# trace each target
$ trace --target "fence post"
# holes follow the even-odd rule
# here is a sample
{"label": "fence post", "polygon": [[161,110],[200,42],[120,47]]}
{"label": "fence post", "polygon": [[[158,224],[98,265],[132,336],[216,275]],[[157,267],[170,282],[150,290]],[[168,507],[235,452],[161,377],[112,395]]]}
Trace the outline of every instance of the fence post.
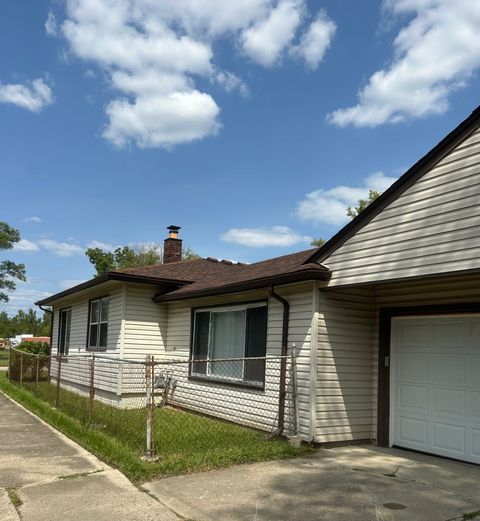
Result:
{"label": "fence post", "polygon": [[89,421],[91,420],[93,409],[95,392],[94,383],[95,364],[95,360],[94,353],[92,353],[90,364],[89,392],[88,407],[88,417]]}
{"label": "fence post", "polygon": [[39,376],[39,355],[36,355],[35,377],[35,382],[34,391],[35,395],[37,393]]}
{"label": "fence post", "polygon": [[20,386],[22,386],[23,380],[23,353],[24,352],[20,351],[20,367],[19,382]]}
{"label": "fence post", "polygon": [[61,371],[62,359],[61,355],[57,355],[57,373],[56,392],[55,407],[57,408],[59,407],[60,397],[60,387]]}
{"label": "fence post", "polygon": [[12,381],[11,373],[12,363],[12,355],[13,351],[11,346],[9,346],[9,353],[8,378],[9,381]]}
{"label": "fence post", "polygon": [[151,461],[155,459],[154,435],[154,413],[155,415],[154,406],[154,358],[148,355],[147,354],[145,364],[146,394],[146,411],[147,415],[146,424],[146,460]]}

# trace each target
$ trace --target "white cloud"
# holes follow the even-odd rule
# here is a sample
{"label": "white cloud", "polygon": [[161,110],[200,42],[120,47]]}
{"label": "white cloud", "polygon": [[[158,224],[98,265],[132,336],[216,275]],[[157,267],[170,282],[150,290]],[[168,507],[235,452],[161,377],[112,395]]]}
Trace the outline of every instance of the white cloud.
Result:
{"label": "white cloud", "polygon": [[329,19],[325,12],[321,10],[316,19],[310,25],[303,35],[299,44],[292,49],[292,54],[303,59],[308,66],[312,69],[317,69],[331,43],[336,31],[336,25],[333,21]]}
{"label": "white cloud", "polygon": [[65,290],[80,284],[86,281],[85,279],[66,279],[59,282],[59,287],[63,290]]}
{"label": "white cloud", "polygon": [[[35,307],[34,303],[51,295],[50,292],[26,288],[18,283],[17,288],[14,292],[8,293],[9,301],[1,306],[10,314],[16,314],[21,309],[28,309],[30,308],[37,309],[37,314],[41,315],[42,313]],[[30,333],[28,330],[24,333]]]}
{"label": "white cloud", "polygon": [[0,83],[0,103],[7,103],[16,105],[34,112],[39,112],[46,106],[53,103],[53,92],[43,79],[35,79],[29,85],[17,84],[4,84]]}
{"label": "white cloud", "polygon": [[222,70],[215,62],[216,39],[230,39],[239,55],[247,56],[266,66],[270,66],[289,54],[302,25],[307,8],[306,0],[243,0],[239,2],[220,0],[185,1],[167,0],[66,0],[66,17],[58,28],[68,43],[70,55],[100,69],[116,92],[106,107],[107,124],[102,136],[117,147],[124,147],[133,144],[143,148],[161,147],[166,148],[216,135],[220,127],[220,109],[210,93],[199,90],[198,80],[209,80],[203,85],[218,85],[228,92],[238,92],[245,97],[249,93],[246,85],[234,72]]}
{"label": "white cloud", "polygon": [[57,34],[58,28],[55,16],[52,12],[49,12],[45,24],[45,30],[48,36],[56,36]]}
{"label": "white cloud", "polygon": [[30,217],[25,217],[23,220],[23,222],[30,223],[41,223],[42,221],[42,219],[40,217],[36,216],[28,216]]}
{"label": "white cloud", "polygon": [[359,187],[339,186],[329,189],[319,189],[306,194],[305,198],[297,204],[296,215],[303,221],[307,221],[317,224],[325,223],[331,225],[340,226],[346,223],[349,219],[346,214],[346,209],[350,206],[356,205],[358,200],[368,198],[369,188],[381,192],[385,191],[392,183],[396,181],[396,178],[386,176],[381,172],[377,172],[367,177],[364,181],[364,187]]}
{"label": "white cloud", "polygon": [[282,0],[275,8],[271,9],[266,18],[260,20],[255,24],[244,31],[242,35],[242,46],[245,53],[255,61],[266,67],[274,65],[280,58],[283,52],[291,43],[300,24],[305,7],[304,2],[297,0]]}
{"label": "white cloud", "polygon": [[163,147],[170,148],[177,144],[191,142],[217,133],[220,126],[218,119],[219,109],[212,97],[207,94],[195,90],[188,92],[176,92],[166,95],[139,96],[132,103],[125,99],[112,101],[107,107],[106,112],[110,122],[102,135],[116,146],[123,147],[131,142],[135,143],[141,148]]}
{"label": "white cloud", "polygon": [[85,249],[77,244],[68,243],[64,242],[60,242],[52,239],[42,239],[37,242],[41,247],[55,254],[60,256],[65,257],[77,254],[83,254]]}
{"label": "white cloud", "polygon": [[20,239],[20,241],[15,244],[13,248],[13,250],[22,252],[27,253],[31,253],[39,250],[39,248],[37,244],[33,242],[26,239]]}
{"label": "white cloud", "polygon": [[109,243],[101,242],[103,241],[92,240],[86,244],[86,248],[99,248],[103,250],[109,251],[113,251],[115,248],[115,246]]}
{"label": "white cloud", "polygon": [[233,228],[221,235],[221,239],[226,242],[238,244],[250,247],[259,247],[274,246],[287,247],[302,243],[311,243],[312,237],[301,235],[284,226],[274,226],[270,228]]}
{"label": "white cloud", "polygon": [[480,23],[480,2],[469,0],[385,0],[386,11],[396,17],[414,15],[413,19],[399,31],[394,41],[394,58],[389,66],[374,73],[358,95],[358,104],[352,107],[336,110],[326,118],[335,125],[375,126],[387,123],[396,123],[415,118],[444,113],[448,108],[448,97],[452,92],[465,86],[470,78],[480,67],[480,39],[477,34]]}

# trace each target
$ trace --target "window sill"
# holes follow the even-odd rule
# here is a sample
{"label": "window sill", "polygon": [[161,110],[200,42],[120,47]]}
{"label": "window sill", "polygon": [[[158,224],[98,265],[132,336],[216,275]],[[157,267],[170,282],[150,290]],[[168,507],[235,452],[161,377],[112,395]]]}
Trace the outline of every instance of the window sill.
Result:
{"label": "window sill", "polygon": [[245,388],[258,390],[263,392],[265,388],[265,383],[239,380],[236,380],[225,378],[199,375],[197,374],[191,374],[187,379],[195,381],[200,381],[206,383],[219,384],[228,386]]}
{"label": "window sill", "polygon": [[84,350],[87,352],[107,352],[108,349],[106,348],[90,348],[88,347]]}

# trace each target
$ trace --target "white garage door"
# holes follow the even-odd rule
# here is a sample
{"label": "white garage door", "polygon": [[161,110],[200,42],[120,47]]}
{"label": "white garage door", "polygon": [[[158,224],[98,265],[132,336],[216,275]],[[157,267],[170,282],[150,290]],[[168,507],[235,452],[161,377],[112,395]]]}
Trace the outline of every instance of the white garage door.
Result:
{"label": "white garage door", "polygon": [[391,442],[395,445],[476,463],[480,463],[480,315],[470,316],[442,316],[418,318],[397,318],[392,321],[391,384]]}

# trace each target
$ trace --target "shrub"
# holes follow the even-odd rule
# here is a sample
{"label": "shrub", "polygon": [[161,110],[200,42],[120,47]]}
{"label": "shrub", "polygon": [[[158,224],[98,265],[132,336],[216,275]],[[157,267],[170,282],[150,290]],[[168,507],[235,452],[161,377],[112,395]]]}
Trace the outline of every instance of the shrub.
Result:
{"label": "shrub", "polygon": [[26,341],[22,341],[16,348],[17,349],[29,353],[37,355],[48,356],[49,354],[49,343],[38,342]]}

